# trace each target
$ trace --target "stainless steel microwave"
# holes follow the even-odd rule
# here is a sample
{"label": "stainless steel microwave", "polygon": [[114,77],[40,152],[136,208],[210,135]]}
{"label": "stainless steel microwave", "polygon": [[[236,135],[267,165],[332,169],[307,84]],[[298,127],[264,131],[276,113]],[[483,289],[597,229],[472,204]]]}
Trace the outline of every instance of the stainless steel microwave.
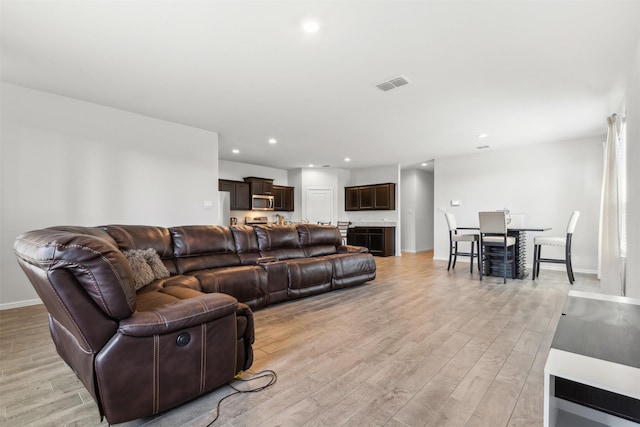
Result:
{"label": "stainless steel microwave", "polygon": [[274,196],[264,195],[252,195],[252,210],[266,210],[264,211],[270,210],[270,211],[274,210]]}

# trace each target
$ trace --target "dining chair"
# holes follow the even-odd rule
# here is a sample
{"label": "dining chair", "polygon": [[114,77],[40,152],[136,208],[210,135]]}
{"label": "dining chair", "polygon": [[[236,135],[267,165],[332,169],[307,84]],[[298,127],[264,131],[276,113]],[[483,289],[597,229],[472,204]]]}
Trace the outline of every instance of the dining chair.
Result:
{"label": "dining chair", "polygon": [[[571,215],[566,231],[566,237],[559,237],[537,236],[534,239],[534,254],[532,278],[534,280],[539,275],[540,267],[540,263],[544,262],[549,263],[560,263],[565,264],[568,277],[571,285],[576,280],[573,273],[571,257],[571,250],[572,236],[576,226],[580,213],[580,212],[576,210]],[[541,250],[542,246],[560,247],[565,249],[565,255],[564,259],[554,258],[541,258]]]}
{"label": "dining chair", "polygon": [[331,221],[318,221],[318,223],[317,221],[318,225],[331,225]]}
{"label": "dining chair", "polygon": [[515,248],[516,242],[516,238],[508,235],[507,230],[506,211],[492,211],[488,212],[479,212],[480,244],[480,281],[484,274],[489,275],[493,272],[497,272],[501,271],[503,274],[503,283],[506,283],[507,273],[509,265],[511,265],[511,275],[512,279],[516,278]]}
{"label": "dining chair", "polygon": [[347,244],[347,235],[348,229],[351,223],[350,221],[338,221],[337,224],[337,228],[339,229],[342,239],[343,246]]}
{"label": "dining chair", "polygon": [[[457,225],[454,214],[450,213],[445,213],[445,218],[446,218],[449,230],[449,237],[450,241],[448,271],[452,266],[455,270],[455,267],[457,256],[466,256],[470,257],[470,272],[473,273],[473,266],[474,258],[478,258],[478,267],[480,270],[479,249],[474,253],[474,248],[478,245],[479,235],[475,233],[465,234],[458,234]],[[471,247],[470,252],[463,252],[459,251],[458,244],[460,242],[471,242]]]}

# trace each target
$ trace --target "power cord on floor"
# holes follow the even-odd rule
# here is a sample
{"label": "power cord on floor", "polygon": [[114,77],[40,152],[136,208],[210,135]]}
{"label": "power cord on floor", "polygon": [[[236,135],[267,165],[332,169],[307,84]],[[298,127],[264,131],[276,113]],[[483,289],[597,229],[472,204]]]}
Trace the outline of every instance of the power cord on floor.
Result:
{"label": "power cord on floor", "polygon": [[255,376],[248,378],[242,378],[238,376],[234,377],[234,381],[249,382],[263,378],[269,378],[269,381],[264,385],[254,389],[244,390],[236,388],[231,382],[227,384],[235,391],[225,396],[218,401],[216,409],[216,417],[205,427],[210,427],[216,422],[220,415],[220,408],[221,404],[225,399],[238,394],[258,392],[266,389],[276,383],[277,379],[277,374],[272,370],[264,370],[256,373],[249,371],[245,371]]}

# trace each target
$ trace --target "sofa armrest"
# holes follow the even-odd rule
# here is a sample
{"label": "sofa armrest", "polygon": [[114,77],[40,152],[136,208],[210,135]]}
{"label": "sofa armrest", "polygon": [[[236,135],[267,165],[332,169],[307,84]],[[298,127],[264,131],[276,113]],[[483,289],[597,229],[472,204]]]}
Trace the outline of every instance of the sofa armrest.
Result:
{"label": "sofa armrest", "polygon": [[151,310],[142,312],[136,311],[131,317],[120,320],[119,333],[130,336],[151,336],[169,333],[205,323],[235,313],[238,303],[236,299],[229,295],[217,293],[199,295],[193,298],[178,300],[174,303],[166,304]]}
{"label": "sofa armrest", "polygon": [[368,253],[369,249],[365,247],[361,246],[347,245],[340,245],[342,246],[338,246],[337,251],[339,253]]}

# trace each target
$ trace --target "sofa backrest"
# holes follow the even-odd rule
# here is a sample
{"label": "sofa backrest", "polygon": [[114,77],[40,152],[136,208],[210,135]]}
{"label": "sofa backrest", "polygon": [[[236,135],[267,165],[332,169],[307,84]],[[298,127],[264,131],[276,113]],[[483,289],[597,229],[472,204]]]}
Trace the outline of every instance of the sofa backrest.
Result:
{"label": "sofa backrest", "polygon": [[104,230],[115,240],[121,251],[125,251],[139,249],[147,249],[151,248],[155,250],[171,274],[176,274],[177,270],[173,259],[174,253],[172,238],[168,228],[155,226],[137,225],[108,225],[100,227]]}
{"label": "sofa backrest", "polygon": [[174,243],[174,260],[178,274],[185,274],[193,271],[240,265],[240,259],[236,252],[236,245],[230,227],[202,225],[193,225],[189,226],[173,227],[169,228]]}
{"label": "sofa backrest", "polygon": [[339,231],[337,227],[328,226],[313,224],[298,224],[296,227],[305,256],[310,257],[334,254],[337,253],[337,247],[342,244],[342,239]]}
{"label": "sofa backrest", "polygon": [[232,226],[230,228],[234,238],[236,251],[242,265],[248,265],[255,264],[257,259],[262,256],[259,248],[257,235],[252,226],[242,225]]}
{"label": "sofa backrest", "polygon": [[[74,338],[76,343],[88,354],[97,352],[117,330],[117,319],[128,318],[136,310],[136,295],[128,262],[111,237],[100,228],[74,227],[53,227],[45,229],[27,232],[17,238],[14,244],[14,249],[19,263],[52,317],[51,327],[62,325]],[[67,335],[60,338],[68,339]]]}
{"label": "sofa backrest", "polygon": [[274,257],[280,260],[299,258],[304,258],[305,254],[300,244],[300,239],[295,226],[265,225],[258,225],[253,227],[257,236],[258,244],[262,256],[267,257]]}

